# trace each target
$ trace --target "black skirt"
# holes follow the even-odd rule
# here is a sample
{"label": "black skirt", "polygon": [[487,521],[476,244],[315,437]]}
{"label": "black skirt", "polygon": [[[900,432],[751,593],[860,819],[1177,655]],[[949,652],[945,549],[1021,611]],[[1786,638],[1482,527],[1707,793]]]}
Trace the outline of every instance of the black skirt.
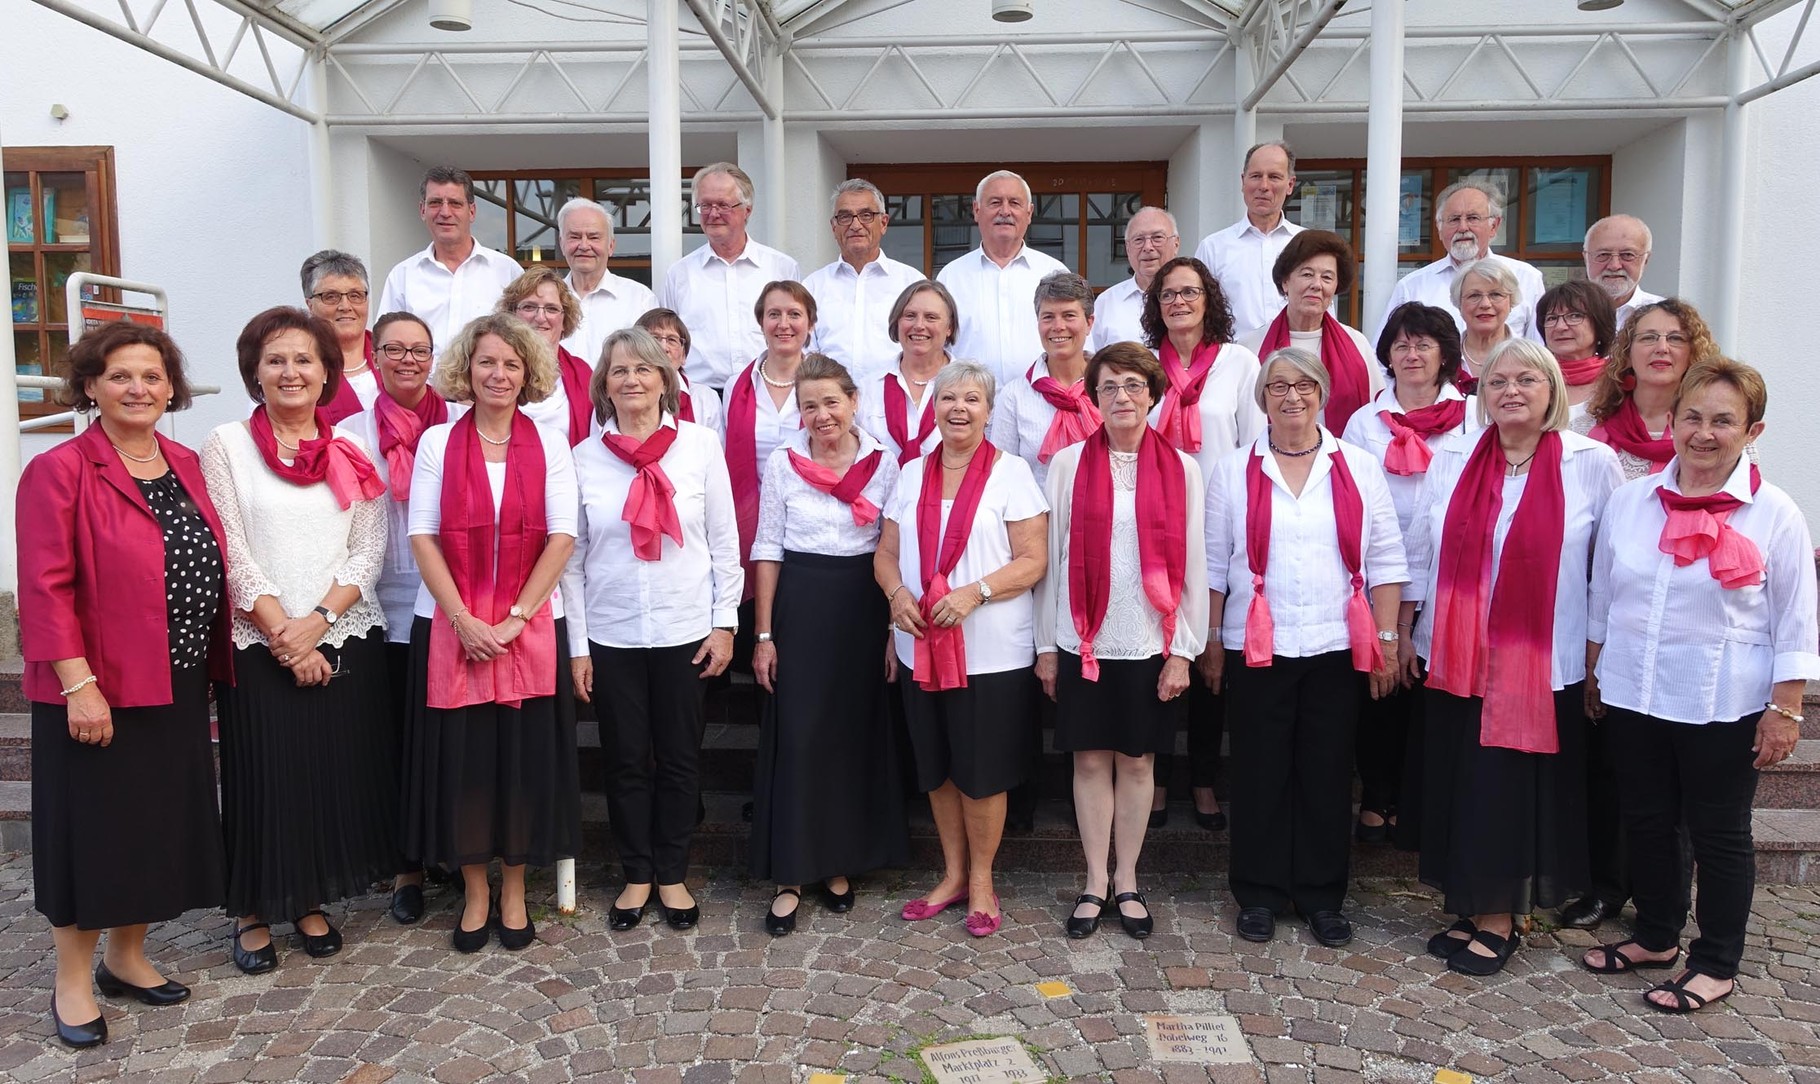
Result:
{"label": "black skirt", "polygon": [[932,792],[951,779],[966,797],[979,799],[1010,790],[1024,782],[1032,770],[1032,733],[1037,724],[1040,689],[1032,669],[1024,668],[985,674],[969,674],[967,687],[936,692],[923,691],[907,668],[900,665],[899,680],[920,790]]}
{"label": "black skirt", "polygon": [[114,737],[106,749],[71,739],[64,703],[32,703],[32,823],[35,906],[53,926],[97,930],[173,919],[189,909],[221,906],[224,896],[224,869],[210,729],[206,665],[173,671],[172,705],[112,709]]}
{"label": "black skirt", "polygon": [[301,688],[264,645],[235,650],[236,686],[218,689],[223,818],[228,860],[227,908],[234,915],[257,914],[269,920],[288,920],[313,907],[370,891],[375,881],[390,878],[398,869],[395,731],[386,721],[389,700],[383,630],[376,628],[338,648],[322,647],[323,655],[341,672],[326,685]]}
{"label": "black skirt", "polygon": [[908,862],[908,844],[897,750],[886,705],[884,670],[889,610],[875,583],[871,554],[846,557],[786,551],[772,608],[772,632],[779,660],[775,695],[766,698],[761,715],[754,783],[754,811],[750,858],[751,876],[781,884],[805,884]]}
{"label": "black skirt", "polygon": [[507,865],[548,865],[578,853],[580,841],[580,807],[576,718],[568,655],[566,621],[555,621],[557,670],[554,695],[526,700],[517,708],[485,703],[447,711],[426,707],[431,619],[419,616],[412,625],[410,697],[413,709],[406,727],[404,759],[404,847],[406,860],[450,869],[499,859]]}
{"label": "black skirt", "polygon": [[1138,660],[1101,659],[1098,681],[1083,679],[1079,654],[1058,649],[1054,743],[1057,751],[1076,752],[1109,750],[1133,757],[1173,751],[1175,734],[1186,719],[1187,697],[1166,701],[1158,700],[1157,685],[1168,656],[1160,655]]}
{"label": "black skirt", "polygon": [[1481,701],[1426,689],[1419,870],[1421,881],[1444,892],[1446,913],[1464,915],[1512,913],[1520,916],[1564,903],[1588,886],[1583,685],[1577,682],[1554,694],[1559,752],[1540,755],[1480,744]]}

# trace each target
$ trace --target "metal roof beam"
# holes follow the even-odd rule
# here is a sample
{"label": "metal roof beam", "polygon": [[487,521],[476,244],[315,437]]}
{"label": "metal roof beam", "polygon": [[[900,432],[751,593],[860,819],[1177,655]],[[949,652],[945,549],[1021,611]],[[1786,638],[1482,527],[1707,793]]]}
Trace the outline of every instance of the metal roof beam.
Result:
{"label": "metal roof beam", "polygon": [[1310,21],[1286,48],[1269,70],[1260,78],[1239,107],[1246,112],[1252,110],[1277,81],[1285,75],[1296,60],[1321,33],[1343,5],[1346,0],[1328,0],[1314,13]]}
{"label": "metal roof beam", "polygon": [[[696,16],[704,31],[714,43],[734,73],[760,108],[767,119],[777,120],[779,112],[757,75],[748,64],[747,51],[742,49],[728,38],[723,22],[724,12],[711,12],[708,6],[709,0],[685,0],[686,4]],[[738,34],[739,0],[729,0],[725,12],[731,12],[735,25],[735,33]],[[762,45],[754,53],[762,56]]]}

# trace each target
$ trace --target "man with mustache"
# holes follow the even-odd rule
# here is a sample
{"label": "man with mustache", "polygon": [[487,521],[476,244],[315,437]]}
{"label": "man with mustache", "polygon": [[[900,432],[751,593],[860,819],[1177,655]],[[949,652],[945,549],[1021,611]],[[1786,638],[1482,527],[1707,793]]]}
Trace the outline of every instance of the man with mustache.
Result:
{"label": "man with mustache", "polygon": [[471,233],[477,214],[473,180],[466,171],[439,165],[428,170],[420,186],[420,216],[431,237],[431,246],[395,266],[387,276],[374,313],[407,311],[424,321],[437,345],[449,343],[470,320],[493,311],[503,291],[523,270],[514,258],[479,243]]}
{"label": "man with mustache", "polygon": [[654,293],[640,282],[613,274],[607,263],[617,247],[612,220],[606,208],[593,200],[577,197],[566,201],[556,214],[560,250],[570,270],[564,280],[580,302],[583,318],[573,334],[561,344],[592,367],[599,365],[601,346],[612,332],[630,326],[645,312],[655,307]]}
{"label": "man with mustache", "polygon": [[1180,253],[1180,240],[1176,220],[1170,213],[1157,207],[1146,206],[1139,209],[1128,222],[1125,231],[1126,255],[1133,272],[1131,277],[1102,291],[1095,300],[1093,308],[1093,328],[1089,344],[1092,351],[1113,343],[1124,341],[1145,342],[1141,322],[1145,295],[1157,271]]}
{"label": "man with mustache", "polygon": [[1040,342],[1034,309],[1035,286],[1049,274],[1071,270],[1058,260],[1025,244],[1025,235],[1034,213],[1031,189],[1021,176],[1006,169],[989,174],[977,185],[973,211],[982,245],[944,266],[936,279],[947,287],[958,303],[958,329],[953,357],[980,361],[992,370],[1000,388],[1021,376],[1038,355],[1032,344]]}
{"label": "man with mustache", "polygon": [[[1530,264],[1491,252],[1490,245],[1502,222],[1504,194],[1490,182],[1467,177],[1444,188],[1436,202],[1435,226],[1448,254],[1400,279],[1384,311],[1384,317],[1405,302],[1417,301],[1450,311],[1463,332],[1466,322],[1451,300],[1450,287],[1459,266],[1488,256],[1508,266],[1515,276],[1521,297],[1511,307],[1507,322],[1514,333],[1541,343],[1542,333],[1533,308],[1546,288],[1541,272]],[[1383,325],[1382,318],[1372,340]]]}
{"label": "man with mustache", "polygon": [[1630,215],[1620,214],[1600,219],[1588,230],[1583,247],[1587,277],[1605,290],[1617,311],[1617,326],[1621,329],[1634,311],[1663,299],[1641,288],[1640,280],[1651,254],[1653,234],[1641,219]]}
{"label": "man with mustache", "polygon": [[1283,210],[1295,185],[1294,152],[1285,141],[1272,141],[1255,145],[1248,150],[1241,178],[1246,214],[1240,221],[1203,239],[1194,253],[1215,276],[1232,312],[1235,332],[1242,333],[1269,323],[1284,306],[1284,298],[1276,288],[1272,272],[1276,261],[1291,237],[1305,228],[1288,221]]}
{"label": "man with mustache", "polygon": [[812,348],[843,363],[858,386],[864,388],[893,365],[899,349],[889,336],[890,314],[901,291],[924,278],[921,270],[882,254],[881,243],[889,224],[882,192],[870,182],[853,177],[835,186],[830,224],[841,257],[807,276],[802,282],[817,301],[818,314]]}

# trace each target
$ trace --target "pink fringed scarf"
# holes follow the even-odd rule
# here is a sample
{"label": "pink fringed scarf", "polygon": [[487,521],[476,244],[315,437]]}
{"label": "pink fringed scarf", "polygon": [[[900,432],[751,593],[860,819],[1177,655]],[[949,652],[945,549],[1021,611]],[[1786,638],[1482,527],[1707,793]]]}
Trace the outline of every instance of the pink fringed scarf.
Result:
{"label": "pink fringed scarf", "polygon": [[834,471],[791,449],[787,451],[789,462],[799,476],[812,487],[837,499],[848,505],[854,524],[863,527],[871,524],[879,518],[880,510],[874,503],[862,495],[865,488],[875,474],[882,459],[883,451],[875,448],[870,454],[856,458],[843,475],[836,475]]}
{"label": "pink fringed scarf", "polygon": [[373,407],[378,437],[379,450],[386,463],[391,497],[395,501],[408,501],[417,448],[423,433],[430,427],[447,422],[449,406],[440,396],[426,388],[415,405],[407,407],[396,401],[382,385]]}
{"label": "pink fringed scarf", "polygon": [[943,477],[941,446],[924,458],[922,481],[917,504],[917,539],[922,590],[920,605],[925,625],[923,636],[914,642],[913,676],[923,690],[935,692],[968,686],[964,635],[961,625],[939,626],[933,620],[934,606],[951,591],[949,580],[968,541],[983,492],[999,452],[989,441],[982,440],[975,450],[952,503],[945,528],[941,524]]}
{"label": "pink fringed scarf", "polygon": [[[1728,591],[1762,583],[1765,566],[1761,553],[1753,541],[1728,524],[1729,517],[1746,502],[1723,491],[1700,497],[1688,497],[1658,486],[1657,496],[1667,516],[1658,544],[1660,551],[1672,556],[1677,567],[1684,567],[1702,559],[1707,560],[1711,575]],[[1761,485],[1760,472],[1754,464],[1750,468],[1750,490],[1754,497]]]}
{"label": "pink fringed scarf", "polygon": [[661,467],[661,461],[677,437],[677,428],[661,425],[644,441],[615,432],[604,432],[601,439],[608,451],[635,470],[636,476],[630,485],[621,518],[629,524],[634,553],[639,560],[654,561],[661,559],[663,537],[670,537],[678,547],[684,546],[684,538],[674,500],[675,488]]}
{"label": "pink fringed scarf", "polygon": [[920,419],[913,439],[909,432],[907,421],[910,405],[909,398],[896,376],[888,373],[883,379],[884,389],[883,394],[886,428],[893,441],[899,447],[898,462],[901,467],[920,456],[923,442],[935,428],[933,398],[925,392]]}
{"label": "pink fringed scarf", "polygon": [[1038,453],[1039,462],[1047,464],[1059,449],[1081,441],[1101,425],[1101,416],[1082,380],[1066,388],[1052,376],[1036,377],[1034,362],[1025,375],[1033,388],[1055,411]]}
{"label": "pink fringed scarf", "polygon": [[339,506],[345,510],[356,500],[371,500],[384,493],[384,484],[372,462],[356,444],[344,438],[332,436],[332,424],[321,409],[316,410],[315,420],[318,436],[314,439],[300,441],[294,458],[287,464],[279,457],[277,441],[265,406],[254,408],[248,423],[250,433],[265,463],[277,476],[294,485],[305,486],[326,481]]}
{"label": "pink fringed scarf", "polygon": [[1160,348],[1159,357],[1168,385],[1159,415],[1157,428],[1175,447],[1192,454],[1200,451],[1202,446],[1202,428],[1198,405],[1207,380],[1218,359],[1222,343],[1200,343],[1194,347],[1189,365],[1185,370],[1174,345],[1165,338]]}
{"label": "pink fringed scarf", "polygon": [[1672,438],[1666,431],[1660,438],[1651,437],[1632,396],[1626,393],[1614,415],[1590,430],[1589,436],[1619,451],[1627,453],[1650,463],[1650,474],[1659,473],[1674,454]]}
{"label": "pink fringed scarf", "polygon": [[[1180,456],[1161,433],[1147,426],[1138,449],[1136,495],[1137,536],[1144,594],[1162,620],[1163,653],[1167,657],[1174,639],[1188,556],[1183,511],[1186,506],[1186,475]],[[1100,668],[1092,646],[1105,619],[1111,591],[1111,554],[1114,502],[1109,442],[1103,428],[1086,438],[1072,490],[1068,571],[1071,618],[1079,637],[1082,677],[1097,682]]]}
{"label": "pink fringed scarf", "polygon": [[[1323,411],[1324,424],[1331,432],[1342,433],[1353,412],[1369,403],[1371,396],[1368,365],[1344,327],[1331,314],[1323,313],[1320,359],[1330,378],[1332,391]],[[1265,358],[1275,351],[1293,345],[1285,308],[1271,322],[1260,346],[1260,355]]]}
{"label": "pink fringed scarf", "polygon": [[1465,401],[1461,399],[1439,400],[1428,406],[1405,412],[1379,411],[1379,417],[1393,434],[1386,451],[1385,468],[1387,472],[1402,476],[1425,474],[1434,456],[1426,439],[1461,426],[1465,415]]}

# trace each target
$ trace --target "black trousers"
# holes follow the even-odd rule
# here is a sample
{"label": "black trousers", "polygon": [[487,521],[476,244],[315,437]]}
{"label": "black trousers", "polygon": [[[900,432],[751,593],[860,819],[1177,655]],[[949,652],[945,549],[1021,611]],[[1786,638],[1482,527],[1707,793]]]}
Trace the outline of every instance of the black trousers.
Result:
{"label": "black trousers", "polygon": [[1342,909],[1349,876],[1351,829],[1351,780],[1361,684],[1366,678],[1353,669],[1349,650],[1302,658],[1275,657],[1269,667],[1248,668],[1241,652],[1227,651],[1225,667],[1232,765],[1229,782],[1231,841],[1229,885],[1240,907],[1264,907],[1281,914],[1293,907],[1303,915]]}
{"label": "black trousers", "polygon": [[1752,765],[1756,717],[1697,725],[1667,721],[1612,707],[1604,723],[1620,756],[1618,770],[1632,888],[1637,914],[1635,938],[1648,951],[1664,951],[1677,946],[1688,916],[1678,830],[1684,824],[1697,872],[1696,918],[1701,934],[1689,947],[1688,968],[1718,979],[1734,978],[1742,955],[1756,874],[1750,816],[1759,773]]}
{"label": "black trousers", "polygon": [[595,698],[607,775],[606,786],[611,827],[627,883],[679,884],[687,874],[689,846],[697,823],[700,797],[700,753],[704,730],[702,665],[692,662],[702,643],[661,648],[614,648],[589,644],[595,670]]}
{"label": "black trousers", "polygon": [[1368,686],[1361,700],[1357,740],[1356,763],[1361,785],[1360,807],[1385,814],[1397,811],[1402,803],[1406,749],[1411,716],[1420,710],[1422,697],[1419,689],[1398,689],[1382,699],[1370,699]]}
{"label": "black trousers", "polygon": [[1630,899],[1631,891],[1627,866],[1617,767],[1621,750],[1616,744],[1609,725],[1590,719],[1587,734],[1587,822],[1588,860],[1592,894],[1606,903],[1614,912]]}
{"label": "black trousers", "polygon": [[[1196,672],[1191,675],[1187,698],[1187,753],[1190,787],[1214,788],[1218,773],[1226,730],[1226,707],[1223,693],[1210,690]],[[1169,786],[1175,758],[1172,742],[1170,751],[1158,752],[1155,761],[1154,774],[1159,790]]]}

